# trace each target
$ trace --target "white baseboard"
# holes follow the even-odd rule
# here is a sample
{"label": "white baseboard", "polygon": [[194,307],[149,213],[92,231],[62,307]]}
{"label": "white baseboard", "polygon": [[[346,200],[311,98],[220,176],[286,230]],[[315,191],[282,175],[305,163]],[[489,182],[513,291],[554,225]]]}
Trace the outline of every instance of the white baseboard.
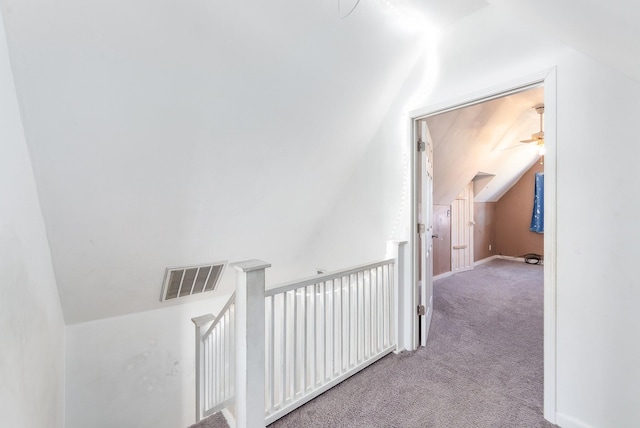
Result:
{"label": "white baseboard", "polygon": [[[505,260],[521,262],[526,263],[525,259],[522,257],[515,257],[509,256],[499,255],[495,257],[498,258]],[[544,265],[544,260],[540,260],[540,265]]]}
{"label": "white baseboard", "polygon": [[514,257],[510,256],[498,255],[497,258],[505,260],[521,262],[525,262],[524,258],[522,257]]}
{"label": "white baseboard", "polygon": [[470,270],[471,270],[476,266],[481,264],[486,263],[499,257],[499,256],[494,255],[494,256],[474,262],[473,266],[468,268],[462,269],[455,272],[451,271],[440,274],[433,277],[434,281],[448,277],[453,275],[456,273],[464,272]]}
{"label": "white baseboard", "polygon": [[434,276],[433,279],[434,281],[448,277],[453,275],[453,272],[451,271]]}
{"label": "white baseboard", "polygon": [[592,426],[585,423],[584,422],[570,416],[557,412],[556,415],[556,424],[562,428],[596,428]]}
{"label": "white baseboard", "polygon": [[[433,277],[434,281],[445,278],[451,276],[455,273],[462,272],[473,269],[475,267],[489,262],[496,259],[500,259],[521,262],[525,263],[525,259],[522,257],[513,257],[501,255],[495,255],[476,261],[475,261],[472,268],[460,270],[455,272],[451,271],[440,274]],[[544,264],[542,260],[540,264]]]}
{"label": "white baseboard", "polygon": [[497,255],[494,255],[474,262],[474,267],[491,261],[496,259],[497,258],[501,257]]}

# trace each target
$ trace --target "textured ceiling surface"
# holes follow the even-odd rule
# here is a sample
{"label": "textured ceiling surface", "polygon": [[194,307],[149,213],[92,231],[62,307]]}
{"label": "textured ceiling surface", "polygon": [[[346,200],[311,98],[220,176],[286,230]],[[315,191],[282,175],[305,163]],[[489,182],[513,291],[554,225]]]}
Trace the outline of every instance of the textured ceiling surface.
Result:
{"label": "textured ceiling surface", "polygon": [[432,116],[426,119],[434,145],[434,203],[442,205],[449,205],[469,182],[479,173],[488,174],[495,176],[474,198],[478,202],[497,201],[539,157],[535,145],[519,143],[539,130],[539,117],[533,107],[544,103],[544,91],[542,86],[520,93]]}
{"label": "textured ceiling surface", "polygon": [[640,27],[637,23],[640,16],[640,2],[631,0],[487,0],[490,4],[503,10],[516,20],[529,24],[533,24],[539,33],[554,37],[566,44],[626,74],[636,80],[640,80]]}
{"label": "textured ceiling surface", "polygon": [[[638,6],[632,2],[496,0],[362,1],[346,20],[338,15],[355,1],[330,2],[256,1],[240,2],[160,0],[62,1],[0,0],[20,107],[50,245],[61,300],[67,324],[157,308],[164,267],[244,258],[270,253],[273,277],[278,278],[277,266],[292,264],[326,213],[377,130],[411,70],[425,52],[424,28],[442,29],[488,7],[500,8],[508,19],[521,20],[640,80]],[[508,103],[455,113],[433,126],[434,140],[459,141],[462,133],[490,151],[478,156],[471,172],[499,173],[498,147],[528,137],[537,126],[527,101],[519,111]],[[489,201],[505,186],[493,180]],[[457,184],[453,184],[439,198],[446,201]],[[468,172],[454,179],[458,183],[471,179]],[[453,156],[464,148],[460,147],[440,157]]]}
{"label": "textured ceiling surface", "polygon": [[250,1],[242,2],[121,0],[90,2],[69,0],[53,3],[5,0],[2,5],[15,80],[66,322],[72,323],[158,308],[164,267],[269,256],[272,281],[289,279],[300,272],[279,272],[281,266],[291,266],[322,218],[365,148],[422,51],[423,37],[387,2],[362,2],[347,19],[341,19],[335,2]]}

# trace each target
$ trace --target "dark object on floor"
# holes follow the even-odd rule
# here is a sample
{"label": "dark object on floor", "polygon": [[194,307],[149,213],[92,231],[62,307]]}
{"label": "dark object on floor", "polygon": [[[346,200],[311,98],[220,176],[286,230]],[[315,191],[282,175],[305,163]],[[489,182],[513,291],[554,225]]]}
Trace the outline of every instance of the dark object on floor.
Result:
{"label": "dark object on floor", "polygon": [[543,259],[541,255],[531,253],[524,255],[524,261],[529,264],[540,264],[542,260]]}

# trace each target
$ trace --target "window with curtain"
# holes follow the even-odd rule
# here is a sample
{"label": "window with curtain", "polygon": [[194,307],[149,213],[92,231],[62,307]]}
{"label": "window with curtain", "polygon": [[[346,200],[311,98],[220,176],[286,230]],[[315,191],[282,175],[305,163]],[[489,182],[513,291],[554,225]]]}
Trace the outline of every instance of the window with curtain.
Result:
{"label": "window with curtain", "polygon": [[544,173],[536,173],[535,176],[534,202],[530,230],[538,233],[543,233],[544,229]]}

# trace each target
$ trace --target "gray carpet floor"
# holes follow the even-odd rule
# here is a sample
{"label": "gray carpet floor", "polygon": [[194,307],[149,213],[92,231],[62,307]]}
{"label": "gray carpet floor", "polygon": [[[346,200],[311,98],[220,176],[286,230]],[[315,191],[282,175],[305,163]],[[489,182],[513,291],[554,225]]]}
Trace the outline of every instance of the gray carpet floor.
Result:
{"label": "gray carpet floor", "polygon": [[[272,424],[272,428],[336,427],[555,427],[542,417],[543,368],[543,266],[503,260],[495,260],[469,271],[436,281],[434,285],[434,313],[427,346],[416,351],[390,355]],[[192,428],[215,428],[227,426],[223,418],[216,414]]]}

